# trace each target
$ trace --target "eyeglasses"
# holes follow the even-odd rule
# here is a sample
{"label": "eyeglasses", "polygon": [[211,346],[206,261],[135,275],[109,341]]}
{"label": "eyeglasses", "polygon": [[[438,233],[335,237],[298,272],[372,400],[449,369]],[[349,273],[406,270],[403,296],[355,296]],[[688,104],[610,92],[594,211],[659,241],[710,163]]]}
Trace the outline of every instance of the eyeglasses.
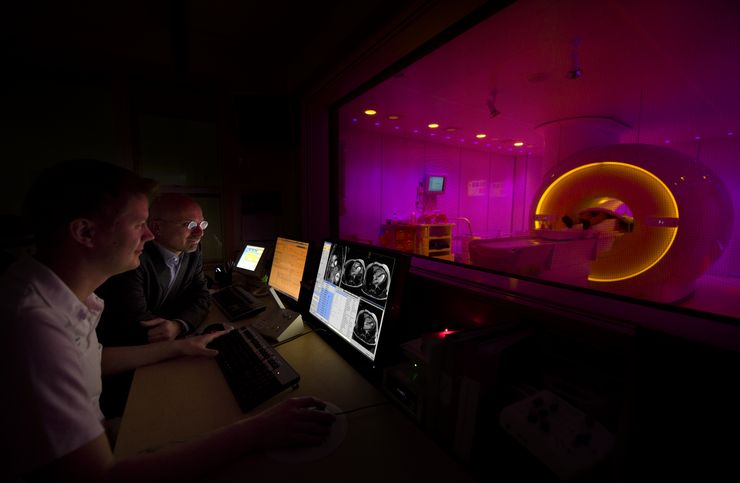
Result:
{"label": "eyeglasses", "polygon": [[205,230],[208,226],[208,222],[205,220],[198,222],[193,220],[180,222],[181,221],[161,220],[166,222],[178,224],[186,228],[192,232],[198,226],[201,230]]}

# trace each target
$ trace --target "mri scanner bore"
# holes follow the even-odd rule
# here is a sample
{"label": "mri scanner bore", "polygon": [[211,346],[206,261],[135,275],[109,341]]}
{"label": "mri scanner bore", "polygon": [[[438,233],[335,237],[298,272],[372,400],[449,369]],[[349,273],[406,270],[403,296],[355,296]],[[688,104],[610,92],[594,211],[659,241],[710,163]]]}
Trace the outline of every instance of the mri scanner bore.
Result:
{"label": "mri scanner bore", "polygon": [[537,197],[532,216],[534,230],[574,228],[576,218],[584,228],[602,226],[594,221],[604,219],[611,222],[611,229],[599,228],[600,236],[607,232],[608,246],[601,246],[591,266],[588,281],[593,288],[664,302],[675,302],[689,295],[693,290],[696,279],[720,256],[729,239],[732,228],[732,205],[726,187],[706,166],[678,152],[658,146],[634,144],[619,144],[582,150],[560,163],[548,173]]}

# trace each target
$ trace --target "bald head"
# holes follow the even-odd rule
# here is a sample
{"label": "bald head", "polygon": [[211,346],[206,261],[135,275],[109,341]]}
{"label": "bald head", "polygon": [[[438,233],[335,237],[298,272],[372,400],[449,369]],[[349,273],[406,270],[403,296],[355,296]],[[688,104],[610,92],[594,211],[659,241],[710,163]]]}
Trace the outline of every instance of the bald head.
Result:
{"label": "bald head", "polygon": [[[192,252],[196,250],[204,233],[205,225],[201,223],[204,219],[201,207],[193,198],[182,194],[174,193],[168,193],[160,196],[154,200],[150,208],[149,226],[155,237],[155,241],[169,250],[178,254],[185,252]],[[195,222],[192,229],[187,227],[191,222]]]}

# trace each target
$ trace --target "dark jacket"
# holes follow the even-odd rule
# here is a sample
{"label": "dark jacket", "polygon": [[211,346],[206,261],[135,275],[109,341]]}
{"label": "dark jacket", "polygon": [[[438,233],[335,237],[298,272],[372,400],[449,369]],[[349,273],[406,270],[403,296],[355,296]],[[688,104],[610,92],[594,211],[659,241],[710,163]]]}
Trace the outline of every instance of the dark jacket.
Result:
{"label": "dark jacket", "polygon": [[202,266],[202,256],[200,248],[195,252],[183,254],[179,272],[171,293],[164,299],[169,278],[169,270],[161,253],[153,242],[147,242],[140,258],[140,266],[136,269],[112,277],[95,291],[106,303],[97,331],[99,340],[103,346],[118,346],[147,344],[147,328],[142,326],[139,321],[157,318],[176,319],[184,321],[188,327],[187,333],[192,332],[207,316],[211,300]]}

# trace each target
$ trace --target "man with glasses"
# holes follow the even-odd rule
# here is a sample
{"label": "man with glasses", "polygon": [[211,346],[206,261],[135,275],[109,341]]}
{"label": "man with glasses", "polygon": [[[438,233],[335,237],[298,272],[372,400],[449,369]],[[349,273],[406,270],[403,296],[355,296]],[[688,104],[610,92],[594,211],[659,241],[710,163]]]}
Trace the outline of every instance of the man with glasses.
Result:
{"label": "man with glasses", "polygon": [[[151,203],[148,225],[155,239],[146,243],[137,269],[110,278],[96,293],[106,301],[106,308],[97,329],[99,340],[106,346],[123,346],[138,345],[176,339],[191,334],[207,316],[211,301],[203,269],[200,242],[209,223],[204,219],[200,204],[186,195],[170,193],[161,195]],[[104,387],[101,404],[106,417],[116,417],[122,413],[130,383],[131,373],[104,380]]]}
{"label": "man with glasses", "polygon": [[303,445],[317,445],[328,436],[335,416],[322,410],[327,404],[312,397],[290,398],[258,414],[191,441],[122,460],[115,459],[106,435],[98,402],[101,376],[181,356],[215,356],[216,351],[206,346],[223,332],[132,347],[102,347],[94,332],[100,313],[108,311],[108,304],[92,292],[110,276],[136,268],[145,243],[153,238],[147,224],[149,194],[156,184],[118,166],[94,160],[73,160],[50,167],[36,179],[25,203],[35,236],[36,254],[16,261],[0,277],[0,312],[4,315],[0,328],[0,386],[4,388],[3,409],[0,413],[0,481],[69,482],[82,483],[120,481],[197,481],[246,454]]}

